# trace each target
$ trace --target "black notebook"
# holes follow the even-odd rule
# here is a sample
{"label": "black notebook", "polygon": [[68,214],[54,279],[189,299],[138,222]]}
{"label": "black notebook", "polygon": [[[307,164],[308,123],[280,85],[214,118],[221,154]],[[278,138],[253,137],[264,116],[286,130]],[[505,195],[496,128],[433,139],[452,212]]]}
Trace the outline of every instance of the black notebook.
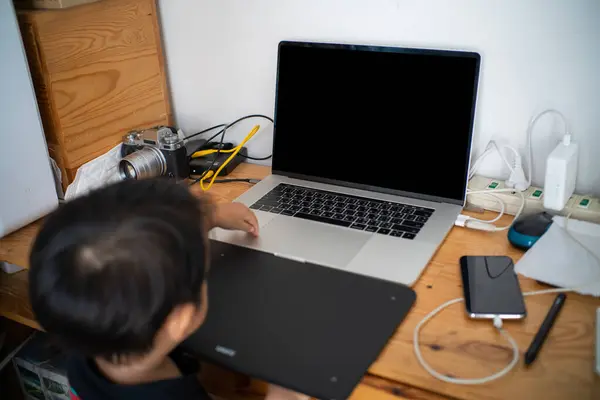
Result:
{"label": "black notebook", "polygon": [[346,399],[377,357],[406,315],[416,299],[416,293],[406,286],[317,265],[297,262],[254,250],[211,240],[211,266],[208,278],[209,297],[209,310],[205,324],[183,344],[187,351],[233,370],[321,399]]}

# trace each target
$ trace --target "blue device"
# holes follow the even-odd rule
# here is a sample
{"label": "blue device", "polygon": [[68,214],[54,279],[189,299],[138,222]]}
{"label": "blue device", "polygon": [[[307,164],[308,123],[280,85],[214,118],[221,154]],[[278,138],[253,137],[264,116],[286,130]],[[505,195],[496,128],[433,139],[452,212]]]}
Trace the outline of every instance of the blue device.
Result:
{"label": "blue device", "polygon": [[516,221],[509,230],[508,235],[508,239],[511,244],[516,247],[525,250],[527,250],[533,246],[537,241],[548,229],[552,223],[552,216],[546,212],[542,212],[522,217]]}

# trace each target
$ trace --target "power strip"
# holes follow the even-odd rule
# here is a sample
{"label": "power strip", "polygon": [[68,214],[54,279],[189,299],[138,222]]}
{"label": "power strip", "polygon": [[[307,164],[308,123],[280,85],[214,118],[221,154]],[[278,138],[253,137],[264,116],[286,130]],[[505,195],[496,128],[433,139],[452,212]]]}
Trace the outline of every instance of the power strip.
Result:
{"label": "power strip", "polygon": [[[572,218],[591,222],[600,223],[600,199],[588,196],[574,194],[569,200],[563,210],[559,212],[552,211],[551,213],[566,216],[570,213]],[[543,202],[544,189],[532,186],[523,192],[526,202],[523,214],[526,215],[544,211]],[[472,206],[498,212],[502,209],[499,202],[491,196],[482,194],[475,194],[467,196],[467,203]],[[504,181],[500,180],[487,178],[479,176],[475,176],[469,181],[468,188],[473,191],[480,190],[506,189]],[[493,195],[503,200],[505,207],[505,213],[515,215],[522,202],[521,198],[518,194],[509,192],[500,192]]]}

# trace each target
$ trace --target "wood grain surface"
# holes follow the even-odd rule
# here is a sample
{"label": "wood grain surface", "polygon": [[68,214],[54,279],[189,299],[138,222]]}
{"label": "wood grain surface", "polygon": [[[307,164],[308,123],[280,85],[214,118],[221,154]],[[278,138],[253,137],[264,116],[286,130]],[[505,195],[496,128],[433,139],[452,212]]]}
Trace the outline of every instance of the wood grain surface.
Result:
{"label": "wood grain surface", "polygon": [[129,130],[171,124],[172,118],[155,0],[104,0],[99,2],[60,11],[23,11],[19,14],[31,67],[49,146],[69,182],[74,178],[77,168],[121,142],[123,135]]}
{"label": "wood grain surface", "polygon": [[41,224],[41,220],[38,220],[0,239],[0,261],[5,261],[9,263],[14,264],[23,268],[29,268],[29,254],[33,241],[39,230]]}
{"label": "wood grain surface", "polygon": [[[529,368],[524,368],[521,363],[507,376],[495,382],[479,386],[450,385],[431,377],[418,363],[414,355],[412,334],[415,325],[429,312],[444,302],[462,296],[462,289],[457,260],[463,255],[508,255],[517,261],[523,253],[508,244],[505,232],[489,233],[454,227],[413,289],[417,292],[417,302],[352,396],[352,400],[435,399],[447,398],[466,399],[600,399],[600,379],[593,371],[594,359],[595,311],[600,305],[600,299],[569,293],[564,307],[537,361]],[[497,334],[490,321],[476,321],[466,318],[462,304],[456,304],[445,310],[424,327],[420,338],[422,351],[426,360],[439,371],[450,376],[465,378],[483,377],[500,370],[511,360],[512,348]],[[0,314],[36,326],[27,304],[26,289],[26,272],[18,278],[2,276],[0,283]],[[505,327],[517,341],[521,355],[525,352],[554,299],[553,295],[526,297],[528,316],[522,321],[505,323]],[[35,224],[0,240],[0,258],[12,262],[26,260],[28,250],[37,228]],[[217,202],[230,201],[251,187],[246,183],[217,184],[210,192]],[[247,178],[263,178],[269,171],[268,167],[241,164],[230,177]],[[524,291],[547,288],[532,280],[520,277],[520,283]],[[510,217],[504,216],[499,223],[504,224],[510,223]],[[490,218],[495,214],[486,212],[483,218]],[[14,286],[9,282],[14,279],[18,280]]]}
{"label": "wood grain surface", "polygon": [[36,329],[40,329],[39,325],[35,320],[30,304],[28,296],[28,271],[24,270],[13,274],[6,274],[0,270],[0,315],[20,323]]}
{"label": "wood grain surface", "polygon": [[[529,368],[523,367],[522,358],[556,295],[549,294],[525,298],[528,315],[524,321],[505,322],[505,327],[518,343],[522,362],[506,377],[488,384],[477,386],[463,386],[444,383],[430,376],[418,363],[413,351],[413,329],[430,311],[445,302],[463,296],[458,259],[463,255],[509,255],[516,262],[523,254],[508,244],[506,232],[488,233],[455,227],[439,250],[414,288],[417,293],[416,304],[370,371],[374,375],[420,387],[432,387],[438,393],[462,399],[530,399],[542,394],[544,399],[589,399],[600,398],[600,379],[594,372],[595,309],[600,307],[600,299],[569,293],[565,306],[536,362]],[[439,372],[458,378],[476,378],[490,375],[500,370],[510,362],[513,349],[497,332],[490,321],[475,321],[467,318],[461,302],[443,311],[422,329],[420,340],[423,357]],[[519,277],[523,292],[548,288],[530,279]],[[507,224],[511,217],[504,217],[499,223]]]}

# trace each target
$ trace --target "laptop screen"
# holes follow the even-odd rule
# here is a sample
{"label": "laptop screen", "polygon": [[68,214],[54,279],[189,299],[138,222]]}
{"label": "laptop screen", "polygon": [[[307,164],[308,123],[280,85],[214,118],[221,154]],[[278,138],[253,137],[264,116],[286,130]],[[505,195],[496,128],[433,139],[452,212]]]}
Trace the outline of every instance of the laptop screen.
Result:
{"label": "laptop screen", "polygon": [[434,200],[447,200],[462,205],[466,189],[480,59],[477,53],[364,46],[282,42],[279,50],[273,160],[273,171],[279,174],[397,194],[406,194]]}

